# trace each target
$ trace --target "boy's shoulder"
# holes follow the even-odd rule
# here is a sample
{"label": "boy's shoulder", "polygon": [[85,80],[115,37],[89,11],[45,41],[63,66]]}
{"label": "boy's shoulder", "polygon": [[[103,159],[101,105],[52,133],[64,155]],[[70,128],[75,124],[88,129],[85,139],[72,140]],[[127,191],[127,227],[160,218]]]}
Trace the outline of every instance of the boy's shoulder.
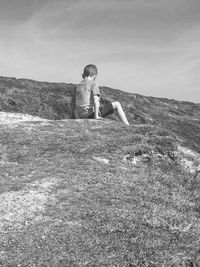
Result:
{"label": "boy's shoulder", "polygon": [[98,86],[96,82],[97,81],[86,79],[82,80],[77,86],[84,87],[84,86],[89,87]]}

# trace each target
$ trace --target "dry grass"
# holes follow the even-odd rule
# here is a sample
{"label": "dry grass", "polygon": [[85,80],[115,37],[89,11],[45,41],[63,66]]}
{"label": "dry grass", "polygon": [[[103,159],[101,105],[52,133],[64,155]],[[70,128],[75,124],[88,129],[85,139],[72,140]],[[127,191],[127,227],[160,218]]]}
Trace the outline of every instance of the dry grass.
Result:
{"label": "dry grass", "polygon": [[[135,125],[138,124],[150,124],[153,126],[159,126],[169,130],[174,134],[177,135],[184,145],[197,152],[200,153],[200,104],[169,99],[150,97],[130,93],[106,87],[100,87],[102,102],[111,101],[118,101],[122,104],[129,121]],[[19,79],[4,77],[0,77],[0,111],[13,112],[13,113],[18,112],[53,120],[62,119],[67,119],[71,117],[71,103],[74,90],[76,85],[63,83],[54,83],[42,82],[25,79]],[[114,114],[109,116],[110,119],[117,121],[119,117]]]}
{"label": "dry grass", "polygon": [[[169,266],[183,262],[200,262],[199,254],[200,236],[199,185],[191,186],[190,178],[192,174],[183,168],[182,163],[185,154],[177,148],[181,145],[177,138],[164,129],[150,125],[140,125],[127,127],[118,122],[87,120],[37,121],[24,121],[22,117],[17,123],[0,124],[1,151],[0,206],[1,217],[0,222],[0,266],[129,266]],[[194,160],[196,166],[199,159],[197,153],[190,153],[190,160]]]}

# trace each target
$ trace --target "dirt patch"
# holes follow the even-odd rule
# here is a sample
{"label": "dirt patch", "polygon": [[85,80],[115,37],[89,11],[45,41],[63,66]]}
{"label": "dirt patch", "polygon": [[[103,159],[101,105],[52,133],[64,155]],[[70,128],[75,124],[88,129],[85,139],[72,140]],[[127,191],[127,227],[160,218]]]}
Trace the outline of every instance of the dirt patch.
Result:
{"label": "dirt patch", "polygon": [[191,150],[187,148],[180,146],[178,147],[178,151],[180,154],[180,163],[183,168],[190,173],[194,174],[194,173],[200,169],[200,159],[199,154],[198,154]]}
{"label": "dirt patch", "polygon": [[46,121],[48,120],[35,116],[28,115],[26,114],[16,113],[0,112],[0,124],[14,124],[19,122],[28,121]]}
{"label": "dirt patch", "polygon": [[[22,224],[26,224],[30,221],[37,221],[43,219],[43,212],[45,211],[45,207],[47,203],[50,199],[50,195],[52,187],[56,184],[56,180],[52,178],[34,182],[24,189],[19,191],[13,192],[6,192],[0,195],[0,204],[1,202],[0,211],[1,216],[0,219],[0,230],[2,230],[8,226],[16,227]],[[54,197],[51,194],[51,202],[54,201]]]}

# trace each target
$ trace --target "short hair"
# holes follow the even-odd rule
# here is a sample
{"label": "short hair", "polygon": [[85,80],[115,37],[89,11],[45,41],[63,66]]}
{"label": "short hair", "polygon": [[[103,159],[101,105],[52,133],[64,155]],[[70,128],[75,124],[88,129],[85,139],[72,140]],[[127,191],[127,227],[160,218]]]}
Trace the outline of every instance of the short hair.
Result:
{"label": "short hair", "polygon": [[98,71],[96,66],[92,64],[88,64],[90,65],[85,66],[82,76],[84,78],[90,76],[91,77],[95,75],[97,75]]}

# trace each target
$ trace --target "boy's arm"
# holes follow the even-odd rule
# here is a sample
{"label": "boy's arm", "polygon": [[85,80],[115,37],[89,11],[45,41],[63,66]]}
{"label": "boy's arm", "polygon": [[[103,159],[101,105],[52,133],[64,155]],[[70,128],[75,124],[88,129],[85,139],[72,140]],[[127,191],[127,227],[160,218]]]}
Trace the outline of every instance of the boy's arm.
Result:
{"label": "boy's arm", "polygon": [[94,97],[94,117],[95,119],[99,119],[101,117],[98,116],[100,104],[99,101],[99,96],[97,95],[92,96]]}
{"label": "boy's arm", "polygon": [[74,94],[72,98],[71,105],[71,119],[75,119],[76,118],[75,115],[75,111],[76,97],[76,87],[75,90]]}

